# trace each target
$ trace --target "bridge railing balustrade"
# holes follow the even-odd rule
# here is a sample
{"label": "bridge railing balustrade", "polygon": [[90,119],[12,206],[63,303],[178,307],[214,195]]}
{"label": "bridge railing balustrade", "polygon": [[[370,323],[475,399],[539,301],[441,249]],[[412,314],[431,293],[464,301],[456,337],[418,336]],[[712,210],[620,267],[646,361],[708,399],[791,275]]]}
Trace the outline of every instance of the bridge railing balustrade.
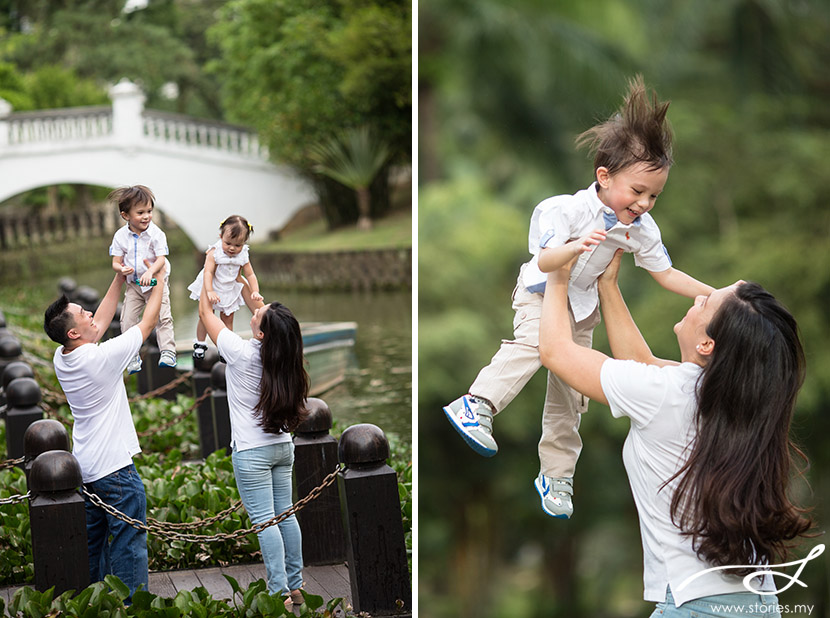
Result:
{"label": "bridge railing balustrade", "polygon": [[152,140],[158,140],[170,143],[219,150],[256,158],[267,158],[267,149],[261,146],[255,133],[246,128],[224,123],[205,120],[196,122],[192,117],[153,110],[145,110],[142,114],[144,136]]}
{"label": "bridge railing balustrade", "polygon": [[47,110],[27,112],[17,112],[9,115],[6,119],[8,127],[8,145],[19,145],[35,143],[62,142],[72,140],[86,140],[112,135],[112,108],[108,106],[86,106],[88,107],[69,108],[58,110]]}

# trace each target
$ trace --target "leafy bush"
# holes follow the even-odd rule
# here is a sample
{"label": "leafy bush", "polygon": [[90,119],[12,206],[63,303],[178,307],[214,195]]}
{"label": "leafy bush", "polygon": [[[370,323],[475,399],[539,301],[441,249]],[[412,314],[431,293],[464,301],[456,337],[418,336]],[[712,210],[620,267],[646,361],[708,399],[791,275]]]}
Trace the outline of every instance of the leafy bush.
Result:
{"label": "leafy bush", "polygon": [[[131,616],[143,618],[178,618],[184,616],[194,616],[198,618],[231,617],[244,616],[248,618],[275,616],[295,616],[293,612],[286,610],[282,598],[278,595],[268,595],[265,580],[259,579],[243,591],[234,578],[225,575],[233,590],[233,597],[230,605],[224,600],[213,599],[202,586],[192,591],[181,591],[173,598],[164,598],[142,590],[133,595],[131,605],[125,606],[124,601],[129,595],[129,589],[116,576],[107,575],[104,582],[94,583],[76,595],[74,591],[68,591],[55,598],[53,588],[41,593],[28,587],[18,589],[8,607],[8,616],[24,615],[28,618],[44,618],[59,615],[71,618],[105,617],[124,618]],[[339,597],[324,605],[322,597],[302,592],[306,602],[301,606],[299,616],[309,618],[327,618],[333,616],[336,608],[344,602]],[[0,616],[6,615],[4,601],[0,597]],[[347,607],[346,616],[355,616]]]}

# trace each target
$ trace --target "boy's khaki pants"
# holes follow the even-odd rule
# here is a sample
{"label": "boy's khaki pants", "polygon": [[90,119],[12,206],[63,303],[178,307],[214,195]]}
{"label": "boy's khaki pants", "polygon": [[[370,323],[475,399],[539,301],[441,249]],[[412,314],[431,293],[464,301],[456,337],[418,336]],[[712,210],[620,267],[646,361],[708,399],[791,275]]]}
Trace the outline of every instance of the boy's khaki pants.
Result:
{"label": "boy's khaki pants", "polygon": [[[508,405],[542,366],[538,349],[543,295],[529,292],[523,285],[521,271],[513,293],[514,325],[514,340],[504,340],[488,366],[482,369],[469,390],[470,394],[490,401],[498,414]],[[579,434],[580,414],[587,410],[588,399],[568,386],[553,373],[548,372],[547,388],[542,417],[542,434],[538,447],[541,473],[551,477],[573,477],[576,463],[582,448],[582,442]],[[586,319],[576,324],[569,307],[573,340],[584,347],[591,347],[593,330],[600,320],[599,308]]]}
{"label": "boy's khaki pants", "polygon": [[[129,329],[140,321],[143,310],[149,299],[152,289],[142,294],[141,287],[128,281],[125,293],[120,320],[122,333]],[[163,295],[158,323],[156,327],[156,334],[158,345],[160,351],[168,350],[175,353],[175,342],[172,316],[169,298],[169,288],[165,280]]]}

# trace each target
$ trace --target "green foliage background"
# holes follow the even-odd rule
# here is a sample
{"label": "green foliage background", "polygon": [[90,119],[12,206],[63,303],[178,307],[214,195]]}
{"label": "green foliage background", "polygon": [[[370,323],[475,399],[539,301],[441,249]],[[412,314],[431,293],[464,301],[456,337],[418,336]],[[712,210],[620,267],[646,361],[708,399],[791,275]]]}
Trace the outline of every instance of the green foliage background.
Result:
{"label": "green foliage background", "polygon": [[[0,0],[0,95],[17,111],[108,104],[107,89],[124,77],[138,84],[146,95],[146,108],[244,124],[255,128],[275,161],[293,166],[315,183],[330,228],[354,222],[358,215],[354,191],[314,173],[308,149],[342,129],[370,125],[391,150],[390,165],[407,167],[411,161],[412,107],[412,3],[404,0],[150,0],[144,7],[125,11],[125,0]],[[379,174],[372,187],[372,216],[384,216],[390,208],[387,174]]]}
{"label": "green foliage background", "polygon": [[[808,376],[800,397],[792,433],[811,459],[806,479],[793,487],[800,503],[813,508],[817,537],[806,540],[795,552],[800,558],[821,542],[830,510],[830,320],[827,309],[830,298],[830,216],[823,189],[830,166],[830,113],[826,104],[830,61],[830,7],[826,3],[755,0],[540,2],[536,0],[421,0],[419,7],[419,359],[418,550],[420,615],[425,618],[464,617],[648,616],[653,606],[642,601],[642,554],[637,518],[620,457],[628,423],[612,419],[606,407],[594,403],[581,422],[584,446],[575,477],[575,516],[566,522],[544,516],[532,482],[538,472],[537,446],[544,389],[542,371],[494,422],[500,452],[492,459],[482,459],[465,446],[445,420],[440,407],[464,393],[504,338],[512,338],[510,296],[520,264],[527,260],[527,228],[533,207],[547,196],[581,190],[593,181],[590,158],[574,151],[574,137],[618,108],[628,79],[638,71],[670,106],[669,116],[675,131],[675,166],[653,212],[676,267],[719,288],[741,278],[760,282],[788,306],[799,321],[808,359]],[[620,277],[631,311],[656,354],[670,358],[679,355],[671,328],[690,303],[663,290],[627,258]],[[806,566],[800,577],[809,587],[794,586],[780,596],[781,604],[812,604],[812,615],[830,616],[830,553]],[[603,326],[595,331],[595,347],[607,351]]]}

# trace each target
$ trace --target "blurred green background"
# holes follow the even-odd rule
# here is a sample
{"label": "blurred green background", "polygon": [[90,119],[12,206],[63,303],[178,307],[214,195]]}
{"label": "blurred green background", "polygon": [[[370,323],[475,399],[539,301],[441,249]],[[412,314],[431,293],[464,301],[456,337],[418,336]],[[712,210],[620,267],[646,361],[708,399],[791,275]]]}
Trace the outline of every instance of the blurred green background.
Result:
{"label": "blurred green background", "polygon": [[[489,460],[474,454],[449,426],[440,408],[464,393],[503,339],[512,337],[510,296],[520,264],[527,260],[527,230],[532,209],[542,198],[586,188],[593,180],[591,160],[572,146],[575,136],[618,108],[629,78],[639,71],[662,99],[670,99],[676,163],[653,212],[676,267],[718,288],[740,278],[759,281],[789,307],[799,321],[808,357],[808,371],[793,428],[794,437],[811,459],[806,481],[793,486],[798,501],[813,508],[817,537],[805,540],[795,552],[799,559],[822,542],[830,505],[830,239],[830,210],[826,202],[830,163],[830,4],[823,0],[698,0],[694,2],[646,0],[419,0],[419,331],[419,482],[418,573],[419,616],[423,618],[473,617],[617,617],[650,615],[654,605],[642,601],[642,552],[636,513],[620,457],[629,422],[611,419],[607,407],[592,403],[581,424],[584,447],[575,476],[575,516],[566,522],[544,516],[534,486],[545,377],[541,371],[494,423],[500,454]],[[672,327],[690,303],[663,290],[627,256],[621,278],[633,316],[657,355],[678,358]],[[807,565],[799,577],[808,587],[792,586],[779,599],[794,616],[797,604],[807,604],[812,616],[830,617],[830,551]],[[595,347],[608,351],[603,325],[595,331]]]}

